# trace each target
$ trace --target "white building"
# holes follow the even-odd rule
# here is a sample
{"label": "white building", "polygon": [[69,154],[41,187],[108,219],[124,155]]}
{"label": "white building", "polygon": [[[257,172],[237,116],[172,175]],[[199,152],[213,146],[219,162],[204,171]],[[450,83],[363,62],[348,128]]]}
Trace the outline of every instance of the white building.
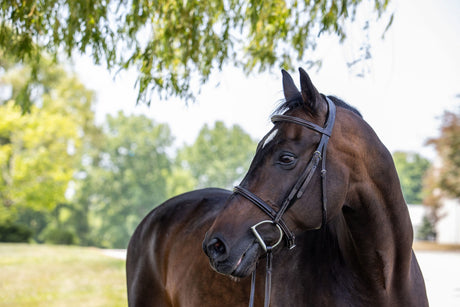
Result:
{"label": "white building", "polygon": [[427,214],[427,210],[428,211],[426,207],[422,205],[418,205],[408,204],[408,207],[414,233],[414,239],[415,239],[418,232],[418,230],[421,226],[422,225],[423,217]]}
{"label": "white building", "polygon": [[441,218],[438,222],[436,226],[437,234],[437,242],[445,244],[460,244],[460,201],[457,199],[446,199],[443,201],[443,205],[440,209],[440,214]]}
{"label": "white building", "polygon": [[[436,230],[437,235],[436,240],[438,243],[445,244],[460,244],[460,200],[445,199],[443,205],[440,210],[439,215],[441,217],[437,223]],[[408,205],[410,215],[414,231],[414,239],[419,228],[422,224],[423,218],[428,212],[430,209],[422,205]]]}

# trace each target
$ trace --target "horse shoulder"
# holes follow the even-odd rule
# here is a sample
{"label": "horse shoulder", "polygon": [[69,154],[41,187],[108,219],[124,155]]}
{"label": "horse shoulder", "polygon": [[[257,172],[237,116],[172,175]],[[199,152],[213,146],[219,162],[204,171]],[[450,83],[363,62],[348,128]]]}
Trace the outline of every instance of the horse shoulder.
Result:
{"label": "horse shoulder", "polygon": [[140,223],[132,236],[128,246],[126,267],[127,275],[128,297],[129,306],[171,306],[174,299],[168,290],[168,281],[171,288],[169,272],[171,268],[176,269],[182,267],[173,264],[178,260],[175,255],[180,252],[181,246],[186,246],[186,240],[190,237],[201,240],[205,235],[200,233],[200,229],[206,230],[212,222],[215,215],[219,212],[230,192],[222,189],[209,188],[185,193],[170,199],[152,210]]}

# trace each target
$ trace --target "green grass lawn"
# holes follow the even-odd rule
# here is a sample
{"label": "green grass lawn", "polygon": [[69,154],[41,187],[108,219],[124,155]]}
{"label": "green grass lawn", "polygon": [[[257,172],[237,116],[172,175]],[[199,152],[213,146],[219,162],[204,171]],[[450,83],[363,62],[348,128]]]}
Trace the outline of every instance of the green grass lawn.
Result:
{"label": "green grass lawn", "polygon": [[125,261],[111,258],[102,254],[99,249],[81,247],[19,244],[0,244],[0,306],[45,306],[49,307],[56,306],[127,306],[125,268]]}

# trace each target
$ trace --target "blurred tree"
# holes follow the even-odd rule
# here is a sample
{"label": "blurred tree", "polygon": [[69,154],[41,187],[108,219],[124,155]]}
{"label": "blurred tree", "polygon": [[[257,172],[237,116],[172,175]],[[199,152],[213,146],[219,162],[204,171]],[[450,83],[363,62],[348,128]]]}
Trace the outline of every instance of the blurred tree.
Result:
{"label": "blurred tree", "polygon": [[417,232],[415,235],[416,239],[420,240],[424,240],[433,241],[436,239],[436,233],[435,226],[428,215],[424,215],[420,226],[417,230]]}
{"label": "blurred tree", "polygon": [[427,216],[427,220],[435,227],[436,223],[445,215],[440,210],[443,202],[443,198],[460,198],[460,109],[456,112],[445,111],[441,119],[440,135],[436,138],[429,139],[427,144],[435,146],[437,154],[437,161],[430,167],[424,183],[424,187],[427,196],[424,201],[424,204],[430,206],[431,210]]}
{"label": "blurred tree", "polygon": [[458,113],[446,111],[443,115],[441,121],[440,133],[439,137],[429,140],[427,144],[434,145],[440,161],[439,166],[436,171],[437,175],[436,185],[440,189],[448,196],[454,198],[460,198],[460,107]]}
{"label": "blurred tree", "polygon": [[172,162],[166,153],[173,141],[169,127],[163,124],[156,124],[145,116],[127,116],[120,112],[115,116],[108,116],[103,136],[95,146],[90,155],[83,158],[85,170],[80,173],[81,180],[78,184],[75,202],[83,204],[88,209],[89,215],[88,220],[91,238],[88,242],[99,246],[125,248],[132,233],[140,221],[154,206],[159,204],[168,197],[167,177],[171,176]]}
{"label": "blurred tree", "polygon": [[191,170],[182,168],[178,165],[174,165],[171,172],[170,176],[166,177],[167,183],[167,192],[168,198],[190,191],[196,188],[198,185],[197,179],[192,176]]}
{"label": "blurred tree", "polygon": [[[202,1],[196,0],[180,1],[176,0],[156,1],[143,0],[123,1],[104,0],[82,1],[54,0],[30,1],[11,0],[2,2],[0,6],[0,46],[7,47],[7,52],[21,60],[28,58],[38,61],[44,49],[56,58],[61,51],[68,55],[89,52],[96,63],[105,62],[108,68],[125,69],[136,67],[139,71],[139,99],[149,103],[149,95],[153,89],[164,95],[176,95],[187,98],[193,97],[195,88],[190,85],[192,73],[198,75],[200,84],[206,82],[213,70],[222,68],[223,64],[229,61],[249,72],[255,69],[262,71],[272,67],[290,68],[293,60],[300,60],[304,62],[309,50],[314,49],[317,37],[323,33],[335,34],[342,42],[346,37],[346,23],[355,21],[357,7],[370,2],[359,0],[344,0],[339,2],[326,0],[304,1],[287,1],[279,0],[257,1],[218,0]],[[370,5],[376,14],[367,18],[368,25],[375,15],[378,20],[387,9],[389,0],[372,0]],[[21,104],[27,110],[28,102],[25,96]],[[386,28],[391,25],[393,18],[391,14]],[[34,72],[31,76],[31,82],[38,75]]]}
{"label": "blurred tree", "polygon": [[423,201],[423,183],[424,177],[430,165],[430,162],[417,153],[397,151],[392,154],[399,177],[405,200],[409,204],[421,204]]}
{"label": "blurred tree", "polygon": [[[36,237],[49,221],[48,217],[58,204],[65,201],[65,194],[80,161],[83,138],[93,124],[93,115],[91,107],[93,93],[85,88],[75,77],[68,74],[45,58],[36,66],[38,77],[35,83],[25,87],[26,80],[22,77],[28,74],[31,69],[29,65],[14,63],[13,58],[3,57],[0,64],[3,69],[0,72],[0,168],[0,222],[17,222],[32,228]],[[14,104],[25,88],[33,102],[28,114],[22,115],[21,108]]]}
{"label": "blurred tree", "polygon": [[184,169],[189,169],[198,182],[198,187],[212,187],[230,188],[239,180],[241,180],[251,161],[257,145],[246,132],[245,133],[237,124],[228,129],[223,122],[217,121],[212,129],[206,124],[200,131],[195,143],[180,150],[178,156],[179,161]]}

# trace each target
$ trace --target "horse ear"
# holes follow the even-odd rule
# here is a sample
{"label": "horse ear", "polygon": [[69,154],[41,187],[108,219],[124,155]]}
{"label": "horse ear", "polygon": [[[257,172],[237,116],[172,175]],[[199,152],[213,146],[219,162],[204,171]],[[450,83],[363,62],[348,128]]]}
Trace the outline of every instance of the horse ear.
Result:
{"label": "horse ear", "polygon": [[294,99],[298,97],[299,97],[300,93],[295,84],[292,78],[289,74],[288,72],[283,69],[282,70],[282,75],[283,89],[286,102],[287,101]]}
{"label": "horse ear", "polygon": [[302,97],[304,101],[305,104],[309,107],[312,112],[312,113],[316,113],[318,104],[317,101],[319,101],[320,97],[319,93],[315,87],[314,86],[308,74],[301,68],[299,68],[300,77],[301,91]]}

